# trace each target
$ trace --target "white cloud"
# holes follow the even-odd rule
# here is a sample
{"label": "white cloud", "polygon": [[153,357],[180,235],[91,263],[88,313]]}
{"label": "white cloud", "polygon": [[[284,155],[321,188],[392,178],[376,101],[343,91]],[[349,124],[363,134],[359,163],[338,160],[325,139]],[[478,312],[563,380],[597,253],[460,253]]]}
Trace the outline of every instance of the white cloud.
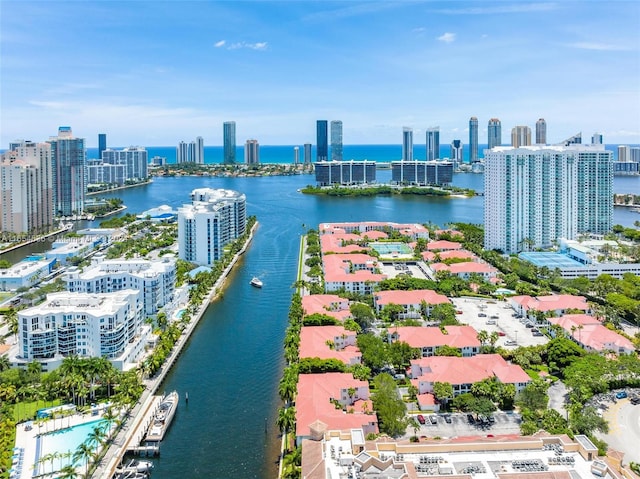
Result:
{"label": "white cloud", "polygon": [[231,50],[243,49],[244,48],[256,50],[266,50],[268,45],[267,42],[258,42],[254,43],[240,42],[235,43],[231,44],[227,47],[230,51]]}
{"label": "white cloud", "polygon": [[622,45],[616,45],[603,43],[589,42],[576,42],[574,43],[567,44],[568,47],[587,50],[606,51],[627,51],[631,49]]}
{"label": "white cloud", "polygon": [[225,45],[226,43],[226,41],[225,40],[221,40],[217,42],[213,45],[217,48],[219,48]]}
{"label": "white cloud", "polygon": [[447,43],[450,43],[456,40],[456,33],[445,32],[447,33],[445,33],[439,37],[437,37],[437,40]]}
{"label": "white cloud", "polygon": [[531,4],[520,4],[506,5],[491,7],[477,7],[454,9],[442,9],[437,11],[437,13],[444,14],[450,14],[457,15],[461,14],[474,15],[490,15],[497,14],[520,13],[525,13],[551,11],[557,9],[558,5],[554,3],[535,3]]}

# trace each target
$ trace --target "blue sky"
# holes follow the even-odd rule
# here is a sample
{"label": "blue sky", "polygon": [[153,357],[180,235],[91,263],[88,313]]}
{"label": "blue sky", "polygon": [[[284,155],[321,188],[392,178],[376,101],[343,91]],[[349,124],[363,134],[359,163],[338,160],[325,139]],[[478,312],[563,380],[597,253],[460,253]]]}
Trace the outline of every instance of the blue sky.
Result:
{"label": "blue sky", "polygon": [[557,142],[581,130],[587,139],[598,130],[609,144],[640,144],[640,1],[479,2],[384,1],[380,2],[270,1],[10,1],[0,0],[0,149],[16,138],[43,140],[56,133],[58,125],[70,125],[76,135],[87,138],[88,147],[97,145],[97,133],[107,133],[109,146],[172,145],[203,135],[206,145],[221,145],[223,121],[236,120],[238,145],[251,137],[266,145],[315,143],[315,120],[343,120],[345,144],[400,144],[402,126],[414,127],[414,142],[420,142],[427,127],[440,126],[441,143],[458,137],[467,145],[469,116],[479,117],[481,143],[486,143],[486,124],[492,116],[502,120],[503,143],[509,143],[511,127],[519,124],[534,128],[537,118],[546,118],[549,142]]}

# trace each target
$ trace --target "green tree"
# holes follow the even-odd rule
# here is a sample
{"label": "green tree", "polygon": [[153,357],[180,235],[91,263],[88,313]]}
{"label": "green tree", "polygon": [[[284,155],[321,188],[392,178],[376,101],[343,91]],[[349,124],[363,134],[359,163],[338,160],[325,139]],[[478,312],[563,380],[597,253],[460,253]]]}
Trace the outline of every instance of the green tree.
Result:
{"label": "green tree", "polygon": [[404,420],[406,412],[406,407],[404,403],[398,396],[395,382],[389,374],[385,373],[381,373],[373,379],[374,391],[372,395],[373,404],[378,416],[380,431],[394,437],[404,434],[406,430],[406,421]]}
{"label": "green tree", "polygon": [[375,316],[372,308],[368,305],[364,303],[356,302],[350,305],[350,311],[354,319],[363,329],[367,329],[372,325],[375,320]]}
{"label": "green tree", "polygon": [[566,338],[560,338],[556,337],[550,341],[547,346],[547,354],[549,366],[553,371],[562,371],[576,360],[585,354],[584,350],[572,341]]}
{"label": "green tree", "polygon": [[452,304],[448,303],[442,303],[433,306],[430,313],[429,317],[431,321],[437,322],[441,325],[454,325],[458,324],[456,317],[456,311]]}
{"label": "green tree", "polygon": [[446,382],[435,382],[433,386],[433,393],[437,400],[442,403],[446,406],[449,400],[453,398],[454,392],[453,387],[450,383]]}
{"label": "green tree", "polygon": [[445,344],[436,348],[435,355],[438,356],[461,357],[462,357],[462,352],[457,348]]}
{"label": "green tree", "polygon": [[528,409],[534,411],[546,410],[549,398],[547,394],[548,384],[541,379],[537,378],[531,382],[516,395],[516,403],[519,407]]}

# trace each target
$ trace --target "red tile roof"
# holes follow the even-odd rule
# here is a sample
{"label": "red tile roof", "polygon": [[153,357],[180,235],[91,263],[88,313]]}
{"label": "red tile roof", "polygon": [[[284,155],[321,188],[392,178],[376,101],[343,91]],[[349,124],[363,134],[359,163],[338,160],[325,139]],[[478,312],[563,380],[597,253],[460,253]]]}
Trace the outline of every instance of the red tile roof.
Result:
{"label": "red tile roof", "polygon": [[448,251],[441,251],[438,255],[442,261],[449,259],[467,259],[473,261],[480,260],[477,256],[470,252],[466,250],[450,250]]}
{"label": "red tile roof", "polygon": [[370,249],[365,246],[361,246],[357,244],[345,244],[351,241],[356,242],[363,240],[359,235],[348,233],[338,233],[334,234],[320,235],[321,250],[324,255],[329,252],[336,253],[348,253]]}
{"label": "red tile roof", "polygon": [[429,262],[433,261],[436,259],[436,255],[434,252],[428,251],[422,251],[421,254],[423,260]]}
{"label": "red tile roof", "polygon": [[[386,279],[386,275],[373,273],[372,270],[378,267],[378,263],[376,258],[365,254],[332,254],[323,256],[323,265],[325,281],[328,282],[366,282],[364,281],[378,282]],[[351,266],[356,267],[355,271],[349,272]],[[365,269],[357,269],[359,268],[367,268]]]}
{"label": "red tile roof", "polygon": [[462,245],[459,243],[446,240],[438,240],[427,243],[427,247],[429,251],[446,250],[457,250],[462,248]]}
{"label": "red tile roof", "polygon": [[[347,330],[341,326],[305,326],[301,328],[300,339],[299,354],[300,358],[336,359],[348,365],[349,364],[359,363],[361,358],[361,353],[355,344],[356,332]],[[339,350],[334,347],[333,350],[326,342],[333,343],[344,335],[346,337],[345,342],[351,344]]]}
{"label": "red tile roof", "polygon": [[389,333],[397,333],[400,341],[404,341],[414,348],[435,347],[446,345],[459,349],[466,348],[480,347],[480,342],[477,337],[477,332],[472,326],[444,326],[448,334],[443,334],[439,327],[403,326],[405,327],[390,328]]}
{"label": "red tile roof", "polygon": [[549,322],[560,326],[571,336],[576,340],[585,346],[597,351],[613,350],[618,353],[621,348],[627,352],[631,352],[635,350],[633,343],[628,339],[614,331],[610,330],[604,326],[595,318],[591,316],[583,314],[575,314],[571,315],[567,315],[557,318],[549,318]]}
{"label": "red tile roof", "polygon": [[519,366],[507,363],[499,354],[481,354],[471,357],[455,357],[435,356],[423,358],[411,361],[412,369],[412,375],[416,376],[415,372],[422,371],[421,376],[418,372],[417,379],[420,381],[427,381],[431,383],[440,382],[448,382],[453,385],[471,384],[494,376],[503,383],[528,383],[531,379]]}
{"label": "red tile roof", "polygon": [[521,296],[515,296],[510,299],[520,305],[526,311],[531,309],[544,312],[551,311],[573,309],[588,311],[590,308],[584,297],[563,294],[553,295],[533,297],[527,295]]}
{"label": "red tile roof", "polygon": [[328,294],[322,294],[320,295],[306,295],[302,297],[302,305],[305,315],[318,314],[324,314],[335,318],[341,321],[352,317],[349,308],[349,300],[340,297],[336,295]]}
{"label": "red tile roof", "polygon": [[376,304],[382,306],[390,304],[405,305],[420,305],[423,300],[429,305],[432,305],[450,303],[450,301],[447,297],[432,290],[413,290],[409,291],[397,290],[388,290],[374,293],[374,299]]}
{"label": "red tile roof", "polygon": [[341,390],[351,388],[368,388],[368,382],[354,379],[350,373],[325,373],[323,374],[300,374],[298,384],[298,394],[296,400],[296,436],[310,436],[309,426],[317,420],[321,421],[326,424],[328,430],[340,430],[358,428],[373,423],[377,424],[377,418],[375,414],[350,414],[338,409],[330,402],[330,398],[340,399]]}

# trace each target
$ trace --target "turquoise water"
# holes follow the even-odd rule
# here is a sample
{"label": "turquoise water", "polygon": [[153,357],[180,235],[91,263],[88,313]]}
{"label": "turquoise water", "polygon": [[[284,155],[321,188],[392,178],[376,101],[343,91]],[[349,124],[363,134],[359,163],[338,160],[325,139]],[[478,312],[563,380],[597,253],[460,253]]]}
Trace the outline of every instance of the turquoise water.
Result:
{"label": "turquoise water", "polygon": [[[85,442],[92,430],[96,427],[106,423],[107,422],[101,419],[68,428],[45,434],[38,437],[37,450],[35,459],[39,474],[56,471],[68,464],[73,464],[72,457],[62,457],[53,459],[53,470],[52,467],[52,462],[48,461],[38,464],[39,459],[49,454],[56,453],[61,455],[68,454],[72,456],[77,449],[79,445]],[[65,419],[56,420],[64,423]],[[81,465],[77,462],[76,466]]]}

